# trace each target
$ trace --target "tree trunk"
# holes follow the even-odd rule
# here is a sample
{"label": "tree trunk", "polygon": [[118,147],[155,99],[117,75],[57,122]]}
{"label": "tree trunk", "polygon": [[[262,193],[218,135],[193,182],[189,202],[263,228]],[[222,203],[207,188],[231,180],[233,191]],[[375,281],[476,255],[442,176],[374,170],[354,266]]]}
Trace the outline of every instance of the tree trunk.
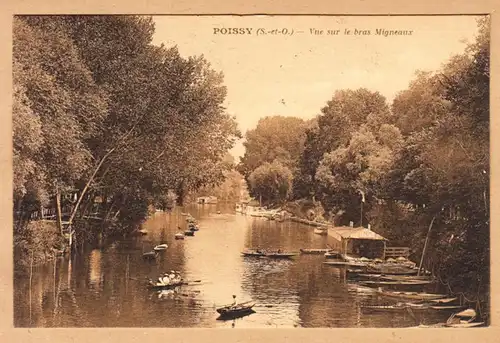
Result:
{"label": "tree trunk", "polygon": [[62,236],[63,234],[62,216],[61,207],[61,196],[58,185],[57,187],[56,185],[56,199],[57,219],[57,226]]}
{"label": "tree trunk", "polygon": [[69,219],[68,227],[71,230],[73,220],[76,214],[80,204],[82,200],[98,172],[107,158],[116,148],[116,147],[110,150],[103,156],[98,164],[94,170],[93,174],[91,176],[85,185],[77,201]]}
{"label": "tree trunk", "polygon": [[428,242],[428,241],[432,226],[436,217],[435,215],[432,219],[431,223],[430,223],[426,238],[423,250],[419,267],[417,275],[420,275],[425,254]]}
{"label": "tree trunk", "polygon": [[184,181],[181,181],[177,188],[177,198],[178,204],[179,206],[183,206],[185,194],[184,189]]}

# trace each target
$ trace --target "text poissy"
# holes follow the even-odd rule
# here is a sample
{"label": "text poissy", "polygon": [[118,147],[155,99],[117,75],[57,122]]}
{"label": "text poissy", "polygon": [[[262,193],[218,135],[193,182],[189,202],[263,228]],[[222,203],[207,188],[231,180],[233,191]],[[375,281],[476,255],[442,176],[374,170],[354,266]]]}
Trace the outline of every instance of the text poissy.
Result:
{"label": "text poissy", "polygon": [[253,28],[238,28],[234,27],[236,28],[214,28],[213,30],[213,34],[228,35],[251,35],[252,33]]}

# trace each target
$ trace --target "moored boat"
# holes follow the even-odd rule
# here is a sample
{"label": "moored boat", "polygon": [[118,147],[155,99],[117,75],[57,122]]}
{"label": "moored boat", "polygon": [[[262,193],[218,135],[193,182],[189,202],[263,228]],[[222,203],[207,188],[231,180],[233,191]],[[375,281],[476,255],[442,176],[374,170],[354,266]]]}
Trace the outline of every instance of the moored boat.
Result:
{"label": "moored boat", "polygon": [[145,259],[155,259],[157,256],[157,252],[153,250],[154,251],[151,251],[143,253],[142,257]]}
{"label": "moored boat", "polygon": [[327,235],[328,233],[328,229],[326,228],[315,228],[314,231],[315,234],[322,235]]}
{"label": "moored boat", "polygon": [[184,231],[184,235],[187,236],[194,236],[194,231],[189,230],[185,230],[187,231]]}
{"label": "moored boat", "polygon": [[298,255],[300,253],[294,252],[284,252],[280,250],[274,251],[272,251],[256,249],[257,250],[246,250],[241,253],[243,256],[250,257],[258,257],[279,258],[290,258]]}
{"label": "moored boat", "polygon": [[176,233],[178,234],[174,234],[176,235],[174,236],[176,240],[184,240],[185,235],[183,234],[185,233]]}
{"label": "moored boat", "polygon": [[420,280],[410,280],[406,281],[396,280],[387,281],[379,280],[376,280],[372,281],[361,281],[360,284],[368,286],[390,286],[388,285],[395,286],[423,286],[432,283],[432,281]]}
{"label": "moored boat", "polygon": [[337,259],[341,258],[341,254],[337,251],[331,250],[324,254],[324,257],[327,259]]}
{"label": "moored boat", "polygon": [[439,323],[431,325],[420,325],[417,327],[427,328],[431,327],[448,328],[467,328],[483,326],[485,325],[485,323],[476,321],[477,317],[477,312],[473,309],[469,308],[460,312],[452,314],[445,323]]}
{"label": "moored boat", "polygon": [[303,254],[324,254],[329,253],[334,251],[331,249],[300,249],[300,252]]}
{"label": "moored boat", "polygon": [[160,251],[165,250],[169,247],[168,246],[167,244],[160,244],[156,246],[152,249],[155,251]]}
{"label": "moored boat", "polygon": [[341,260],[337,260],[339,261],[326,261],[322,263],[327,265],[334,266],[346,266],[363,267],[364,265],[363,263],[357,262],[353,262]]}
{"label": "moored boat", "polygon": [[412,292],[394,291],[384,290],[380,288],[376,291],[381,295],[389,297],[409,299],[418,300],[429,300],[446,298],[446,294],[438,294],[418,292]]}

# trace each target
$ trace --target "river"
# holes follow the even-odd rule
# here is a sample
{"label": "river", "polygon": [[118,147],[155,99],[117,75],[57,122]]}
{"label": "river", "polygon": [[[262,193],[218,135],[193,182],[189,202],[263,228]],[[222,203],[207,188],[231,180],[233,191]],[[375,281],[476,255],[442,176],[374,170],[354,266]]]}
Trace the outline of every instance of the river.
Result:
{"label": "river", "polygon": [[[16,327],[220,327],[224,328],[357,327],[412,327],[416,322],[429,323],[445,320],[448,314],[417,316],[412,313],[365,313],[360,305],[388,303],[372,291],[345,281],[343,270],[322,264],[325,258],[321,255],[302,255],[290,260],[275,260],[241,257],[242,249],[257,247],[299,251],[300,248],[326,248],[326,237],[313,234],[313,227],[291,222],[282,223],[236,214],[232,206],[214,205],[194,205],[184,209],[199,221],[200,231],[184,240],[173,240],[178,226],[186,227],[185,217],[178,208],[171,213],[157,212],[142,226],[148,231],[148,235],[116,242],[105,248],[92,250],[69,259],[60,259],[55,263],[35,269],[30,285],[29,277],[15,277],[14,282],[14,323]],[[146,278],[155,278],[160,272],[181,271],[185,279],[199,281],[190,286],[184,286],[178,292],[164,291],[160,293],[148,290],[145,285]],[[256,302],[255,313],[239,319],[227,321],[217,320],[216,306],[232,303],[232,295],[236,295],[238,301],[252,300]],[[161,243],[168,243],[168,249],[161,253],[156,261],[144,261],[142,253]]]}

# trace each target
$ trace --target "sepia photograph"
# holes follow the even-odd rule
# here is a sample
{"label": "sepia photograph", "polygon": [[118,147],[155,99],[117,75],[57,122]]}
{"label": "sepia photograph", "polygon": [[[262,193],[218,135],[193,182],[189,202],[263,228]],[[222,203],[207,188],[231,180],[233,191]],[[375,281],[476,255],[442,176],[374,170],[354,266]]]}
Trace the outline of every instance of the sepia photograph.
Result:
{"label": "sepia photograph", "polygon": [[478,328],[491,326],[490,283],[490,15],[61,15],[16,15],[12,17],[12,107],[13,323],[16,328],[323,328]]}

